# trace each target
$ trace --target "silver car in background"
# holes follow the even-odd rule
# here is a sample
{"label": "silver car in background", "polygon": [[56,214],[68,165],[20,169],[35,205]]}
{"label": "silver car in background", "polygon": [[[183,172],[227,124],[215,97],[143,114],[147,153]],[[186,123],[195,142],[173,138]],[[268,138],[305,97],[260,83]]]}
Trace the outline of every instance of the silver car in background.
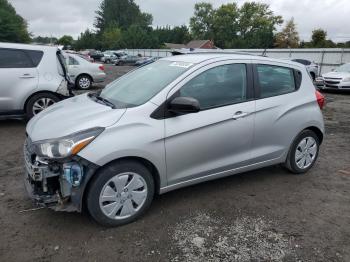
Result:
{"label": "silver car in background", "polygon": [[144,213],[150,205],[155,194],[160,194],[183,187],[272,165],[282,164],[293,173],[300,174],[307,172],[315,164],[324,134],[324,126],[322,112],[324,98],[315,88],[304,66],[293,62],[248,55],[210,53],[202,54],[181,55],[164,58],[129,73],[109,84],[102,92],[85,94],[66,100],[53,106],[31,120],[26,127],[27,137],[24,151],[26,170],[25,175],[26,187],[30,196],[42,205],[63,211],[81,211],[84,205],[95,220],[106,226],[118,226],[133,221]]}
{"label": "silver car in background", "polygon": [[62,99],[70,96],[67,79],[69,80],[67,75],[65,62],[61,52],[57,47],[4,43],[0,43],[0,118],[25,117],[30,118],[39,113],[43,110]]}
{"label": "silver car in background", "polygon": [[104,81],[106,77],[104,65],[96,63],[93,63],[83,58],[78,55],[68,53],[70,54],[66,54],[67,65],[68,67],[68,72],[71,79],[75,84],[77,88],[84,89],[89,89],[93,83],[99,83]]}
{"label": "silver car in background", "polygon": [[316,80],[316,85],[321,89],[331,89],[336,90],[334,89],[343,90],[350,90],[350,63],[348,63],[340,66],[333,71],[324,74]]}

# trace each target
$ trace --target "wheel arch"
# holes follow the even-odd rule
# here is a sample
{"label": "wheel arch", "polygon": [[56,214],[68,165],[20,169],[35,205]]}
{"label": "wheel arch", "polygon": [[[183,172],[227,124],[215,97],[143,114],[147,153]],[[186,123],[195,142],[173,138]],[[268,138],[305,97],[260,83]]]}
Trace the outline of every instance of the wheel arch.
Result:
{"label": "wheel arch", "polygon": [[41,90],[39,91],[38,91],[34,93],[31,94],[25,101],[23,105],[23,109],[26,114],[27,109],[26,111],[26,108],[28,103],[30,99],[34,96],[39,94],[43,94],[48,93],[57,97],[58,98],[59,98],[59,94],[58,96],[57,93],[51,91],[45,90]]}
{"label": "wheel arch", "polygon": [[86,76],[90,78],[93,83],[94,81],[94,80],[92,76],[88,73],[80,73],[80,74],[76,76],[75,80],[75,84],[77,85],[78,79],[82,76]]}
{"label": "wheel arch", "polygon": [[89,190],[90,186],[93,181],[95,176],[99,171],[100,170],[109,166],[110,165],[115,164],[119,162],[126,161],[134,161],[140,163],[146,167],[150,172],[153,178],[155,185],[155,193],[158,194],[160,193],[160,175],[158,170],[154,164],[150,161],[147,159],[140,157],[133,156],[129,156],[127,157],[123,157],[115,159],[99,167],[95,170],[94,174],[89,177],[88,176],[88,181],[87,181],[82,193],[81,203],[82,209],[85,209],[87,192]]}
{"label": "wheel arch", "polygon": [[322,144],[324,136],[324,135],[320,129],[318,127],[314,126],[311,126],[306,128],[302,131],[307,130],[309,130],[314,132],[317,136],[319,140],[319,143]]}

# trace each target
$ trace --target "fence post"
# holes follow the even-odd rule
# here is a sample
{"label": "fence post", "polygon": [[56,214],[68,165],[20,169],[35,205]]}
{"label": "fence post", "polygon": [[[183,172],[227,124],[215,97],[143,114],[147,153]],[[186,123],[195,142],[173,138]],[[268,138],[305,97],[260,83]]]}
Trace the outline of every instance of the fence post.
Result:
{"label": "fence post", "polygon": [[325,50],[322,50],[324,51],[320,51],[322,52],[321,61],[319,69],[319,75],[321,75],[323,63],[324,60]]}

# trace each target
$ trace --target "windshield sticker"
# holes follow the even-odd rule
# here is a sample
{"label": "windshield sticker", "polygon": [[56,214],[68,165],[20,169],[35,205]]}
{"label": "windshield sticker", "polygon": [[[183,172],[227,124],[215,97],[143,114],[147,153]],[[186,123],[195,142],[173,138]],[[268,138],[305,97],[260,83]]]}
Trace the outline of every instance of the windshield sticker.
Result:
{"label": "windshield sticker", "polygon": [[174,62],[170,64],[169,65],[169,66],[176,67],[188,68],[192,66],[193,64],[194,63],[182,62]]}

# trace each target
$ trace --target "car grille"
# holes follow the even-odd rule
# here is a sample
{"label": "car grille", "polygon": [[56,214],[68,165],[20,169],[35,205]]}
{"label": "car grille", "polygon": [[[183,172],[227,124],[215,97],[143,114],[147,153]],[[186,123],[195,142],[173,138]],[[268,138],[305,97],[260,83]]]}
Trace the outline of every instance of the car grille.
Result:
{"label": "car grille", "polygon": [[324,78],[324,84],[325,82],[326,86],[335,87],[340,84],[340,83],[342,79],[340,78]]}

